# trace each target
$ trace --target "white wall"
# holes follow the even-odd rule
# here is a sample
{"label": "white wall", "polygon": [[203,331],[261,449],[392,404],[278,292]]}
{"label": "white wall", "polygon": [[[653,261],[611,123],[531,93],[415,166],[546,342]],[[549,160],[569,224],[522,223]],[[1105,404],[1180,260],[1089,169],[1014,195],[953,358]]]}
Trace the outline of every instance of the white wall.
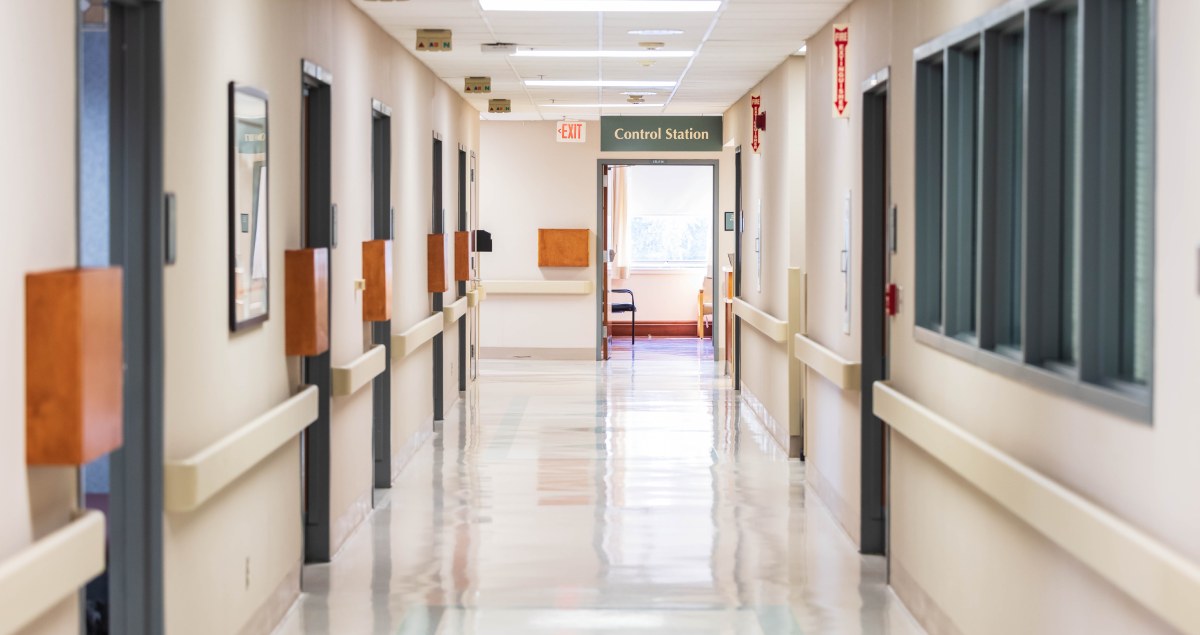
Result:
{"label": "white wall", "polygon": [[[9,65],[9,86],[21,89],[0,102],[0,118],[8,123],[0,149],[0,184],[5,195],[4,213],[9,239],[0,253],[0,293],[9,301],[6,310],[0,312],[0,418],[0,508],[6,511],[0,519],[0,563],[19,552],[36,539],[67,523],[75,498],[74,471],[66,468],[25,468],[25,275],[31,273],[76,266],[75,107],[75,11],[70,3],[14,3],[0,27],[0,53],[5,59],[33,61]],[[78,623],[76,598],[69,598],[26,630],[29,634],[66,632]]]}
{"label": "white wall", "polygon": [[[1200,476],[1193,450],[1200,442],[1192,400],[1200,373],[1200,301],[1196,293],[1196,246],[1200,241],[1200,225],[1190,188],[1197,167],[1192,148],[1200,139],[1200,131],[1187,105],[1200,96],[1194,83],[1174,81],[1200,53],[1200,45],[1191,34],[1200,18],[1195,2],[1158,1],[1158,98],[1157,180],[1154,421],[1150,426],[991,372],[916,342],[913,335],[914,98],[912,56],[913,48],[1000,5],[996,0],[860,0],[833,21],[852,25],[848,86],[857,87],[869,74],[890,65],[892,194],[899,211],[899,251],[893,259],[892,280],[902,287],[901,314],[892,322],[891,373],[893,385],[971,433],[1151,535],[1193,562],[1200,562],[1200,501],[1193,489]],[[1163,623],[902,437],[891,434],[891,582],[914,613],[933,632],[1000,633],[1170,632]],[[838,224],[836,203],[848,188],[854,192],[855,218],[860,218],[861,119],[854,110],[849,122],[832,121],[827,114],[832,69],[830,27],[808,40],[811,96],[810,149],[820,148],[823,163],[810,162],[810,328],[825,345],[854,360],[858,352],[858,314],[850,338],[839,337],[840,315],[826,308],[840,299],[840,276],[827,245],[816,239]],[[858,413],[856,400],[810,382],[810,408],[817,428],[809,468],[826,481],[821,493],[853,534],[858,507]]]}
{"label": "white wall", "polygon": [[[480,254],[483,280],[596,280],[598,158],[611,158],[720,160],[720,209],[733,209],[732,153],[600,153],[599,122],[589,122],[588,142],[577,145],[555,142],[555,122],[510,122],[484,121],[481,127],[482,158],[480,190],[481,228],[492,232],[495,252]],[[595,359],[596,292],[588,295],[550,297],[489,295],[482,307],[482,351],[485,356],[507,357],[515,355]],[[587,268],[537,268],[537,232],[539,228],[587,228],[593,233],[592,260]],[[639,293],[639,319],[645,319],[640,305],[643,301]]]}
{"label": "white wall", "polygon": [[[176,193],[179,207],[179,261],[166,271],[166,455],[168,460],[188,456],[289,397],[299,383],[298,360],[284,356],[283,250],[300,247],[300,61],[307,58],[333,72],[332,196],[339,209],[339,246],[333,250],[331,355],[334,366],[347,364],[366,351],[367,337],[354,280],[361,278],[361,242],[370,238],[371,190],[371,98],[393,106],[393,199],[396,210],[393,327],[397,333],[431,313],[425,278],[425,235],[430,231],[432,134],[437,130],[446,140],[446,202],[455,203],[453,152],[460,143],[477,149],[477,113],[346,0],[307,0],[287,4],[262,0],[217,0],[205,3],[165,4],[166,119],[165,188]],[[297,596],[301,552],[299,452],[293,441],[192,514],[168,514],[165,529],[167,631],[174,633],[267,632]],[[227,323],[225,162],[226,86],[232,80],[266,90],[270,94],[271,174],[271,312],[269,322],[242,333],[229,334]],[[371,491],[371,387],[351,397],[334,400],[332,410],[331,530],[335,549],[365,516]],[[432,414],[431,346],[393,366],[393,444],[398,457],[429,434]]]}

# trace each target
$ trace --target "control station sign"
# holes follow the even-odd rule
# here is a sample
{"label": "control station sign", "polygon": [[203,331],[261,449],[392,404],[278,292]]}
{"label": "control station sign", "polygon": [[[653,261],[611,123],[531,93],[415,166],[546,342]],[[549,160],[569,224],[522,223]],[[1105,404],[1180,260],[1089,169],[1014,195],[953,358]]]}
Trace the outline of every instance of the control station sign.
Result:
{"label": "control station sign", "polygon": [[582,143],[586,142],[586,123],[577,121],[558,121],[556,140],[561,143]]}
{"label": "control station sign", "polygon": [[722,116],[607,116],[601,118],[601,150],[605,152],[623,151],[628,152],[717,152],[722,150],[723,120]]}

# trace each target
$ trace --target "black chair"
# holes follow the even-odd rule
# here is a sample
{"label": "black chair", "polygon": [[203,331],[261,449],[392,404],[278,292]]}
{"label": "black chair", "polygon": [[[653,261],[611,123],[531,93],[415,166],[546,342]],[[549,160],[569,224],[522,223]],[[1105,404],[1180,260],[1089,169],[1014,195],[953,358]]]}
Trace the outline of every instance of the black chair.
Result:
{"label": "black chair", "polygon": [[609,293],[622,293],[629,294],[630,298],[630,303],[614,303],[610,304],[611,313],[631,313],[631,345],[635,343],[634,340],[636,329],[636,306],[633,292],[629,289],[612,289]]}

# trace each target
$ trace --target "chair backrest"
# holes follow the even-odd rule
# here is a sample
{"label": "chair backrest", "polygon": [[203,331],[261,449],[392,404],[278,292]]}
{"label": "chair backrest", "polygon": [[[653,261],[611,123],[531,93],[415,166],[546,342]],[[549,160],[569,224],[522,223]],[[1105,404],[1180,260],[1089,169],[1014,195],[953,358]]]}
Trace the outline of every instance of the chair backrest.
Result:
{"label": "chair backrest", "polygon": [[713,298],[713,277],[709,276],[704,278],[703,287],[702,286],[704,302],[707,303],[711,303]]}

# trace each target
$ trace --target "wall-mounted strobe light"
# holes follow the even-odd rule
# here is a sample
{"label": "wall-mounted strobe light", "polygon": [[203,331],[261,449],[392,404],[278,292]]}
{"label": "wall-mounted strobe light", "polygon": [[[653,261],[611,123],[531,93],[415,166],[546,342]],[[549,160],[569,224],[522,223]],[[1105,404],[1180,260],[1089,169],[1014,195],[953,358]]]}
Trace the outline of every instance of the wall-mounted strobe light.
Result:
{"label": "wall-mounted strobe light", "polygon": [[421,52],[447,52],[452,50],[452,31],[447,29],[417,29],[417,36],[416,49]]}
{"label": "wall-mounted strobe light", "polygon": [[480,7],[486,11],[562,12],[653,12],[657,13],[676,12],[715,12],[720,9],[721,0],[480,0]]}

